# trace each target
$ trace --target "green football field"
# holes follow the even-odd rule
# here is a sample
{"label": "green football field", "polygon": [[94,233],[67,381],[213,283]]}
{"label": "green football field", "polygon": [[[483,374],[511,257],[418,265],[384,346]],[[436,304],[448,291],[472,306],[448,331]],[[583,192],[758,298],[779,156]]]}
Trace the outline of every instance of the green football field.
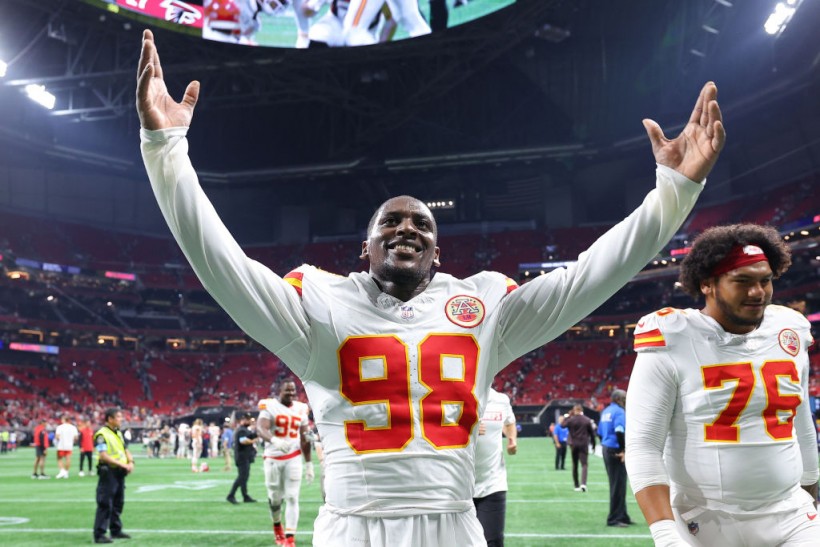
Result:
{"label": "green football field", "polygon": [[[133,546],[269,545],[273,544],[260,460],[251,469],[250,492],[261,503],[232,505],[224,501],[235,474],[223,472],[221,460],[211,460],[209,473],[193,474],[187,461],[146,459],[141,447],[135,450],[137,469],[127,480],[124,528],[134,539],[118,541]],[[623,529],[606,527],[605,521],[608,510],[608,485],[601,457],[590,457],[589,493],[574,492],[570,471],[554,471],[554,447],[543,438],[525,438],[520,440],[518,455],[508,458],[509,486],[505,545],[513,547],[536,546],[652,546],[648,530],[632,495],[628,494],[629,514],[639,524]],[[69,480],[34,480],[30,478],[34,455],[33,449],[20,449],[16,453],[0,455],[0,543],[7,545],[35,545],[50,546],[91,544],[96,477],[78,477],[78,460],[73,462]],[[321,502],[319,487],[302,484],[301,513],[297,543],[310,546],[312,524]],[[53,476],[57,473],[56,451],[50,449],[46,472]]]}

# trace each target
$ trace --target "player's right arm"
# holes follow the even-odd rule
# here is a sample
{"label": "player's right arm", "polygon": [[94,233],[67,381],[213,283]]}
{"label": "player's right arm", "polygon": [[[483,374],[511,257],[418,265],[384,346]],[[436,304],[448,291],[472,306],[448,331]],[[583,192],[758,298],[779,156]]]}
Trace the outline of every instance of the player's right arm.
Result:
{"label": "player's right arm", "polygon": [[[671,504],[668,474],[663,461],[663,453],[678,394],[678,382],[673,364],[668,357],[663,336],[658,328],[658,318],[655,313],[642,319],[638,325],[645,325],[637,331],[636,348],[639,352],[630,379],[626,401],[626,442],[625,461],[629,478],[638,503],[649,525],[656,547],[665,546],[687,545],[680,537],[676,529]],[[652,334],[658,332],[655,338],[643,337],[644,333]]]}
{"label": "player's right arm", "polygon": [[309,323],[296,291],[268,268],[247,257],[222,222],[200,186],[195,172],[188,157],[188,147],[185,135],[190,124],[200,85],[196,81],[189,84],[182,102],[176,103],[169,95],[163,79],[161,66],[151,32],[145,30],[138,74],[137,105],[141,123],[141,145],[144,162],[159,206],[170,229],[203,285],[243,330],[289,364],[302,368],[294,371],[301,375],[309,362]]}
{"label": "player's right arm", "polygon": [[265,412],[261,412],[258,417],[256,424],[256,430],[258,435],[263,441],[267,442],[271,442],[273,436],[271,430],[271,419],[270,415]]}

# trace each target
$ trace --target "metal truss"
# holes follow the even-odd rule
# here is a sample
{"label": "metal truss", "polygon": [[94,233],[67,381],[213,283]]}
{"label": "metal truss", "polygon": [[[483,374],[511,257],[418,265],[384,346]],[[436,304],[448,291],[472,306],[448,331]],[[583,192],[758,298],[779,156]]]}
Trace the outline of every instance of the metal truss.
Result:
{"label": "metal truss", "polygon": [[[561,2],[546,0],[522,0],[485,21],[431,36],[368,48],[299,51],[267,48],[248,48],[208,42],[173,32],[155,30],[169,88],[183,87],[186,79],[197,78],[203,83],[198,109],[247,108],[303,103],[327,107],[353,128],[353,134],[344,141],[364,145],[377,141],[384,132],[407,121],[426,103],[447,92],[529,36],[548,13]],[[74,0],[42,0],[36,3],[13,0],[13,17],[28,24],[19,35],[33,35],[9,65],[25,64],[25,68],[16,72],[26,74],[3,82],[5,87],[20,88],[33,83],[42,84],[57,97],[57,105],[50,115],[77,121],[89,122],[134,116],[133,97],[140,36],[138,23]],[[330,153],[341,156],[351,151],[347,144]]]}

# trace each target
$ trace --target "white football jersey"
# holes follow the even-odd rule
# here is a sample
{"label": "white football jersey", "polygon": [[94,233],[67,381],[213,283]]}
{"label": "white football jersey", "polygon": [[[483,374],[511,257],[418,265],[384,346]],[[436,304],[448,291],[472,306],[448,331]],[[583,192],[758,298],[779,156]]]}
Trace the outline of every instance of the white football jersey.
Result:
{"label": "white football jersey", "polygon": [[663,165],[657,167],[656,187],[635,212],[600,238],[576,263],[540,276],[520,288],[500,273],[485,272],[463,280],[438,272],[423,292],[405,303],[383,292],[368,273],[358,272],[342,278],[305,265],[283,278],[247,256],[229,233],[199,185],[187,152],[186,128],[178,127],[155,131],[141,130],[143,156],[157,201],[171,230],[204,286],[243,330],[279,357],[303,381],[325,449],[327,508],[334,513],[378,517],[468,511],[472,509],[476,426],[494,375],[511,361],[553,339],[585,317],[634,276],[671,238],[695,203],[702,187]]}
{"label": "white football jersey", "polygon": [[72,451],[76,439],[79,435],[79,432],[73,424],[69,423],[61,423],[55,430],[55,440],[59,435],[59,438],[56,443],[57,450],[62,451]]}
{"label": "white football jersey", "polygon": [[300,436],[300,427],[308,422],[309,407],[305,403],[293,400],[290,407],[284,405],[277,398],[261,399],[258,404],[260,418],[264,417],[270,420],[270,430],[273,436],[289,442],[291,447],[285,451],[275,449],[271,444],[265,443],[264,456],[269,457],[276,457],[291,454],[297,451],[301,451]]}
{"label": "white football jersey", "polygon": [[507,490],[507,476],[503,450],[502,432],[504,426],[516,423],[509,397],[491,388],[485,409],[481,418],[481,422],[485,427],[485,434],[477,436],[475,463],[475,485],[474,498],[483,498],[493,493]]}
{"label": "white football jersey", "polygon": [[215,426],[208,426],[208,433],[210,438],[210,442],[213,443],[217,441],[220,435],[220,430],[219,426],[213,425]]}
{"label": "white football jersey", "polygon": [[679,310],[667,308],[642,318],[635,329],[635,349],[639,354],[632,374],[627,399],[626,453],[629,473],[635,491],[644,486],[645,475],[652,472],[652,465],[642,465],[642,457],[653,449],[659,454],[665,440],[664,460],[671,487],[674,507],[700,507],[736,512],[769,512],[791,509],[784,506],[803,478],[806,484],[817,481],[817,441],[808,406],[808,347],[812,342],[808,321],[794,310],[770,304],[759,327],[746,335],[729,334],[712,318],[694,309]]}

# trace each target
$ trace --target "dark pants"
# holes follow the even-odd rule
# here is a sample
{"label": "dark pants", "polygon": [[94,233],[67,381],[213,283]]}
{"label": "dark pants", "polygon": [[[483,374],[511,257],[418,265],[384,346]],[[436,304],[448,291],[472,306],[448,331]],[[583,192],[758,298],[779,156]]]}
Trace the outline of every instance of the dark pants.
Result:
{"label": "dark pants", "polygon": [[488,547],[503,547],[504,541],[505,516],[506,508],[506,491],[500,491],[488,495],[482,498],[473,498],[477,516],[483,528]]}
{"label": "dark pants", "polygon": [[614,525],[620,522],[625,523],[631,522],[626,506],[626,496],[627,474],[625,465],[617,455],[620,451],[617,449],[607,447],[603,447],[603,457],[610,487],[610,510],[607,519],[607,525]]}
{"label": "dark pants", "polygon": [[97,506],[94,525],[94,538],[103,537],[110,528],[112,535],[116,535],[122,531],[122,523],[120,518],[124,507],[125,471],[114,470],[105,465],[100,465],[97,470],[98,480],[96,495]]}
{"label": "dark pants", "polygon": [[89,472],[93,471],[92,470],[92,451],[82,451],[80,458],[80,471],[82,472],[84,469],[83,463],[87,458]]}
{"label": "dark pants", "polygon": [[[580,445],[573,445],[571,450],[572,460],[572,468],[573,480],[576,488],[587,483],[588,465],[588,445],[578,446]],[[581,464],[581,479],[579,484],[578,467],[579,461]]]}
{"label": "dark pants", "polygon": [[567,448],[567,442],[560,442],[560,446],[556,447],[555,466],[555,470],[561,469],[565,469],[565,463]]}
{"label": "dark pants", "polygon": [[247,484],[249,477],[251,462],[246,460],[236,461],[236,464],[238,475],[234,482],[229,494],[229,497],[234,497],[237,489],[241,489],[241,492],[244,499],[248,498]]}
{"label": "dark pants", "polygon": [[430,26],[432,31],[434,32],[447,29],[448,23],[448,9],[446,0],[430,0]]}

